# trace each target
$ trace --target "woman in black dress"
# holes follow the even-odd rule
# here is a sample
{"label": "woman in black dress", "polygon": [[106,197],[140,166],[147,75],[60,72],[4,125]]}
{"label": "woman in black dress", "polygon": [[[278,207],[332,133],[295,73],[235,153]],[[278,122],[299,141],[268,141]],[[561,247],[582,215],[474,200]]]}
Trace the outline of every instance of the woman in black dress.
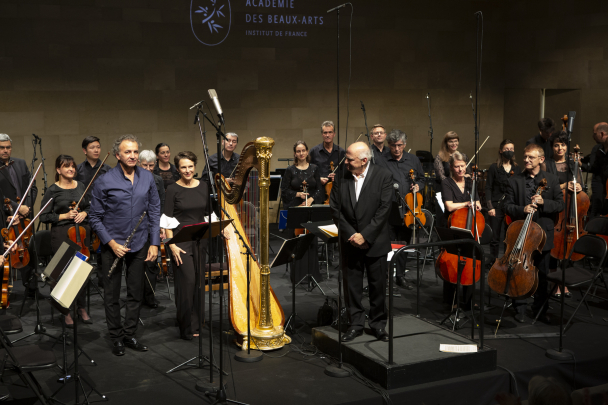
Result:
{"label": "woman in black dress", "polygon": [[[471,194],[473,183],[472,178],[466,176],[466,158],[462,153],[455,151],[449,158],[451,177],[446,177],[442,182],[442,198],[444,206],[444,215],[446,223],[450,214],[459,209],[467,207],[471,207]],[[451,302],[453,296],[455,285],[445,281],[443,290],[445,302]],[[460,307],[466,309],[470,309],[470,301],[472,297],[472,289],[467,286],[463,286],[464,303]],[[475,198],[475,207],[481,216],[481,206],[477,192]]]}
{"label": "woman in black dress", "polygon": [[499,258],[499,249],[501,241],[501,232],[503,227],[505,215],[502,205],[503,205],[506,191],[509,186],[509,179],[512,175],[521,173],[521,169],[517,164],[515,160],[514,144],[510,139],[506,139],[501,142],[498,152],[499,156],[497,162],[491,165],[488,172],[485,190],[486,202],[489,216],[488,221],[493,233],[492,241],[490,243],[490,254],[495,258]]}
{"label": "woman in black dress", "polygon": [[154,168],[153,173],[160,176],[163,179],[165,191],[172,184],[180,179],[180,174],[176,167],[170,163],[171,154],[169,145],[165,143],[160,143],[156,146],[155,151],[157,158],[157,162]]}
{"label": "woman in black dress", "polygon": [[[77,169],[73,157],[66,155],[59,155],[56,160],[55,167],[56,171],[55,178],[56,182],[49,187],[42,201],[42,207],[52,198],[54,199],[40,215],[40,221],[46,224],[51,224],[51,246],[53,253],[57,251],[63,242],[69,240],[68,229],[76,223],[86,231],[85,246],[90,246],[90,229],[87,219],[90,201],[87,197],[83,198],[79,207],[80,211],[70,209],[73,202],[79,202],[85,190],[85,185],[75,180]],[[93,323],[86,310],[86,282],[78,294],[76,300],[76,304],[78,308],[78,315],[83,323],[88,324]],[[73,320],[69,313],[65,318],[66,327],[73,328]]]}
{"label": "woman in black dress", "polygon": [[[568,142],[568,135],[564,130],[553,135],[550,139],[553,150],[553,157],[545,159],[545,171],[558,176],[561,190],[565,193],[566,187],[569,191],[573,191],[574,184],[572,180],[574,176],[574,163],[568,159],[568,152],[567,148]],[[577,174],[576,192],[579,193],[582,191],[582,172],[579,166]],[[549,267],[551,272],[557,271],[558,259],[551,257]],[[561,297],[561,289],[559,286],[553,296]],[[572,297],[570,292],[566,287],[564,295],[568,298]]]}
{"label": "woman in black dress", "polygon": [[[198,290],[197,286],[199,282],[196,264],[202,269],[205,264],[207,240],[202,240],[197,251],[196,242],[186,242],[168,245],[171,253],[175,280],[175,297],[180,335],[182,339],[191,340],[193,336],[198,336],[200,332],[200,325],[204,320],[204,311],[197,307],[198,299]],[[166,189],[164,214],[169,217],[175,217],[181,224],[174,230],[167,229],[166,234],[169,239],[184,226],[205,222],[205,215],[207,215],[208,187],[206,182],[193,179],[196,171],[197,156],[188,150],[177,154],[174,160],[181,178]],[[204,301],[204,288],[199,303]]]}
{"label": "woman in black dress", "polygon": [[[322,204],[325,193],[320,178],[318,167],[314,164],[310,163],[310,158],[307,144],[303,141],[297,141],[294,145],[294,164],[288,167],[283,177],[281,185],[281,197],[284,203],[285,208],[297,206],[310,206],[314,204]],[[314,238],[307,254],[299,261],[295,262],[291,276],[297,282],[309,273],[317,280],[320,280],[319,265],[317,254],[318,243],[317,238]],[[295,237],[295,230],[291,229],[290,235]],[[304,182],[306,182],[306,194],[304,191]]]}

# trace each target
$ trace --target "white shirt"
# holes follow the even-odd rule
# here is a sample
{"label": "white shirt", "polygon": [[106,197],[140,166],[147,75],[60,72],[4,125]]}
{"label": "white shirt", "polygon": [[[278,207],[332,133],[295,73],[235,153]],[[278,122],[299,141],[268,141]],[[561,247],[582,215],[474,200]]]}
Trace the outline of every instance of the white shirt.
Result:
{"label": "white shirt", "polygon": [[364,172],[358,176],[353,174],[355,184],[356,200],[358,201],[359,196],[369,169],[370,164],[368,162],[367,166]]}

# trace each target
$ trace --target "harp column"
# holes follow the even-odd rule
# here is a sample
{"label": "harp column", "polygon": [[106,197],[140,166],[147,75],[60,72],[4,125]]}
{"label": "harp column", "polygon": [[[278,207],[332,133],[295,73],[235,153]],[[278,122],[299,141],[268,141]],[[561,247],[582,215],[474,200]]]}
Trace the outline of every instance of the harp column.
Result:
{"label": "harp column", "polygon": [[275,143],[273,139],[266,137],[260,137],[255,140],[256,156],[260,164],[259,178],[260,198],[260,303],[259,317],[256,328],[251,333],[257,347],[261,350],[268,350],[281,348],[287,343],[289,343],[289,339],[285,334],[282,326],[273,324],[270,302],[270,277],[269,254],[269,195],[270,177],[269,172],[270,160],[272,156],[272,149]]}

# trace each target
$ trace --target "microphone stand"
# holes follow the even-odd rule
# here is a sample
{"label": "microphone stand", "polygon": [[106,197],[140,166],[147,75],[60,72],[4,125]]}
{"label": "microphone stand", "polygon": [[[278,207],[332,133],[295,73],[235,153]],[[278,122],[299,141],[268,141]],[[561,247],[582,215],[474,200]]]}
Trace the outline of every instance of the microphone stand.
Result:
{"label": "microphone stand", "polygon": [[370,149],[372,154],[371,159],[374,164],[376,163],[375,161],[374,150],[372,147],[370,140],[369,131],[367,123],[366,112],[364,105],[362,101],[360,101],[361,105],[361,108],[363,112],[364,119],[366,130],[366,135]]}
{"label": "microphone stand", "polygon": [[427,97],[428,110],[429,124],[430,124],[428,133],[430,138],[430,152],[432,155],[433,151],[432,147],[433,139],[433,129],[431,115],[431,102],[430,93],[427,93],[426,99]]}
{"label": "microphone stand", "polygon": [[[333,186],[337,186],[339,219],[338,226],[338,241],[339,255],[338,278],[338,289],[339,293],[338,308],[338,347],[339,351],[338,362],[338,366],[328,365],[324,371],[326,375],[338,378],[343,378],[351,376],[351,372],[343,367],[342,340],[342,326],[341,322],[342,316],[342,279],[343,275],[342,268],[342,245],[341,234],[339,224],[341,220],[342,196],[341,191],[344,173],[344,165],[340,161],[338,171],[339,181]],[[340,44],[339,32],[340,26],[340,7],[334,10],[337,11],[337,113],[338,146],[339,144],[339,124],[340,120],[339,111],[339,102],[340,98],[339,91],[339,66]]]}

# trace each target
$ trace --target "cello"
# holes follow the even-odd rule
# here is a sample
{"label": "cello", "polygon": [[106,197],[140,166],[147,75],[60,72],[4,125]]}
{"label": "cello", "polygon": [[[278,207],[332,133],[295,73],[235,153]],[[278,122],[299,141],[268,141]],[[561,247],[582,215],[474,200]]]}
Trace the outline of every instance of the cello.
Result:
{"label": "cello", "polygon": [[[532,257],[535,250],[541,253],[546,241],[546,235],[543,229],[536,223],[532,221],[534,213],[527,213],[526,219],[512,222],[507,229],[505,241],[507,247],[504,255],[494,263],[488,274],[488,284],[493,291],[508,297],[521,299],[530,297],[534,294],[538,286],[538,269],[534,266]],[[540,195],[545,189],[548,183],[544,178],[539,184],[535,195]]]}
{"label": "cello", "polygon": [[[471,205],[454,211],[448,218],[448,226],[454,229],[465,230],[474,235],[475,239],[478,243],[485,227],[485,219],[481,213],[476,213],[475,194],[475,181],[471,191]],[[444,281],[454,284],[458,284],[458,265],[459,257],[443,249],[436,260],[435,265],[436,274]],[[481,261],[475,260],[475,278],[473,281],[473,260],[470,258],[464,258],[460,257],[461,261],[465,263],[461,275],[460,285],[466,286],[471,285],[479,280],[481,272]]]}
{"label": "cello", "polygon": [[[578,238],[585,234],[583,222],[590,205],[590,200],[588,196],[584,191],[576,192],[570,191],[566,188],[563,194],[566,209],[560,212],[557,220],[555,224],[554,235],[554,246],[551,252],[551,256],[557,259],[564,259],[568,257],[572,251],[574,245]],[[580,156],[580,148],[577,144],[573,149],[574,175],[572,182],[575,190],[578,183],[576,178],[579,170]],[[583,259],[584,255],[577,253],[573,253],[569,260],[576,261]],[[564,250],[564,238],[566,238],[566,250]],[[572,198],[574,194],[576,197]]]}

